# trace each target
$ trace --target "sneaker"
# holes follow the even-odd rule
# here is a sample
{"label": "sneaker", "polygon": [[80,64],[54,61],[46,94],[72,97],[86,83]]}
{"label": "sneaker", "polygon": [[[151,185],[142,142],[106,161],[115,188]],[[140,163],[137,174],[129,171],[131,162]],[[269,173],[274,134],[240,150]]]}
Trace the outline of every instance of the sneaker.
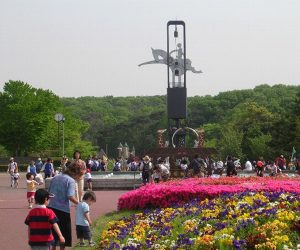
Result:
{"label": "sneaker", "polygon": [[89,246],[92,247],[96,245],[95,242],[89,242]]}

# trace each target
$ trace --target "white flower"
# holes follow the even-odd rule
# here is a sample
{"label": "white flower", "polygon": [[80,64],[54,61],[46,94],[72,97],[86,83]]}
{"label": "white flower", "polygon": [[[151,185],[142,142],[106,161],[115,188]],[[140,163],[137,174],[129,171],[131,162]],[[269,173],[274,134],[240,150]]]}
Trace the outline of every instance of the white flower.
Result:
{"label": "white flower", "polygon": [[275,207],[279,204],[276,200],[275,202],[270,202],[268,205],[271,207]]}
{"label": "white flower", "polygon": [[280,196],[281,199],[286,200],[288,196],[288,195],[284,193],[283,192]]}

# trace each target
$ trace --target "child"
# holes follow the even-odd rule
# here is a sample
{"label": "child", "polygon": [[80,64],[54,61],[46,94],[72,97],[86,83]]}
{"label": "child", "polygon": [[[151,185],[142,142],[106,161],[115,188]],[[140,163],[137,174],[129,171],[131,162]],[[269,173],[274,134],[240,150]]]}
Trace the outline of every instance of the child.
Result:
{"label": "child", "polygon": [[34,175],[32,173],[28,173],[26,174],[27,184],[27,198],[28,200],[29,208],[33,208],[32,207],[34,201],[34,198],[36,190],[36,188],[39,184],[34,179]]}
{"label": "child", "polygon": [[92,178],[91,171],[88,167],[85,174],[85,177],[84,177],[86,181],[87,185],[87,190],[92,190]]}
{"label": "child", "polygon": [[117,158],[119,159],[116,159],[116,161],[114,165],[113,171],[121,171],[121,164],[122,166],[121,162],[121,158]]}
{"label": "child", "polygon": [[19,174],[17,169],[15,169],[14,172],[13,176],[14,180],[14,187],[17,188],[18,188],[20,176],[20,174]]}
{"label": "child", "polygon": [[25,223],[28,227],[29,244],[32,250],[34,249],[45,250],[49,250],[51,243],[54,240],[51,229],[53,228],[55,232],[59,235],[59,239],[62,244],[66,241],[62,235],[57,223],[58,219],[52,210],[45,207],[49,204],[49,199],[54,196],[44,189],[38,189],[35,194],[36,207],[31,210],[26,218]]}
{"label": "child", "polygon": [[159,183],[159,182],[161,178],[161,173],[160,169],[158,165],[156,165],[153,169],[154,172],[153,173],[152,177],[155,183]]}
{"label": "child", "polygon": [[185,179],[188,175],[188,164],[186,163],[188,163],[186,159],[182,159],[180,163],[180,168],[183,170],[184,174]]}
{"label": "child", "polygon": [[53,165],[52,160],[51,158],[48,158],[46,162],[43,166],[41,171],[43,171],[45,175],[44,177],[45,179],[48,178],[52,177],[54,174],[54,169]]}
{"label": "child", "polygon": [[81,202],[77,205],[76,214],[76,231],[77,237],[80,241],[80,246],[85,246],[84,239],[87,239],[89,243],[89,246],[95,246],[95,244],[92,240],[92,235],[90,227],[92,224],[89,211],[90,211],[89,206],[91,206],[95,201],[96,203],[96,197],[95,193],[91,191],[88,191],[84,194],[83,198],[82,202]]}

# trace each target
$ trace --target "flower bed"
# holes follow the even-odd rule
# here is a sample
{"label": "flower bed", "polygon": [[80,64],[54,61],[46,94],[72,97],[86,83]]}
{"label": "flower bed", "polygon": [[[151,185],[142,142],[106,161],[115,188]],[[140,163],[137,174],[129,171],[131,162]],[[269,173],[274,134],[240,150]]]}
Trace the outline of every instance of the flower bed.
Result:
{"label": "flower bed", "polygon": [[[147,210],[119,220],[110,222],[107,227],[102,233],[98,249],[162,249],[166,250],[187,249],[206,249],[204,250],[223,249],[298,249],[300,240],[299,233],[300,199],[299,195],[295,193],[290,193],[282,191],[274,191],[247,191],[234,194],[230,192],[211,199],[197,199],[181,205],[168,208],[159,208],[152,210]],[[296,187],[295,184],[299,181],[290,181],[292,187]],[[265,180],[263,183],[272,184]],[[143,189],[148,190],[150,186]],[[277,189],[280,187],[276,186],[273,188]],[[163,186],[171,185],[169,183]],[[207,185],[212,188],[211,184]]]}
{"label": "flower bed", "polygon": [[278,178],[264,177],[265,178],[257,177],[249,177],[245,178],[235,177],[224,177],[219,179],[207,178],[194,178],[179,180],[175,180],[158,184],[149,184],[138,189],[125,193],[119,198],[118,207],[120,210],[125,209],[137,209],[165,207],[169,207],[175,204],[182,204],[196,198],[200,200],[203,200],[207,198],[213,198],[225,193],[229,193],[232,194],[247,191],[278,191],[283,190],[287,192],[293,192],[300,193],[300,178],[296,178],[282,177]]}

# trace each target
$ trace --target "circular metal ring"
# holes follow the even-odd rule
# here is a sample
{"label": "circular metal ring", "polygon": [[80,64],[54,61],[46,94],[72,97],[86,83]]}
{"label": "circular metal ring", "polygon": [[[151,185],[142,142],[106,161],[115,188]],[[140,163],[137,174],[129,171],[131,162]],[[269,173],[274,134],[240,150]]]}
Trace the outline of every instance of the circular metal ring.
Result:
{"label": "circular metal ring", "polygon": [[172,138],[172,145],[174,149],[176,146],[174,143],[174,137],[180,130],[185,129],[191,130],[196,136],[198,139],[199,136],[197,132],[197,131],[192,128],[188,127],[184,127],[186,128],[179,128],[173,133]]}

